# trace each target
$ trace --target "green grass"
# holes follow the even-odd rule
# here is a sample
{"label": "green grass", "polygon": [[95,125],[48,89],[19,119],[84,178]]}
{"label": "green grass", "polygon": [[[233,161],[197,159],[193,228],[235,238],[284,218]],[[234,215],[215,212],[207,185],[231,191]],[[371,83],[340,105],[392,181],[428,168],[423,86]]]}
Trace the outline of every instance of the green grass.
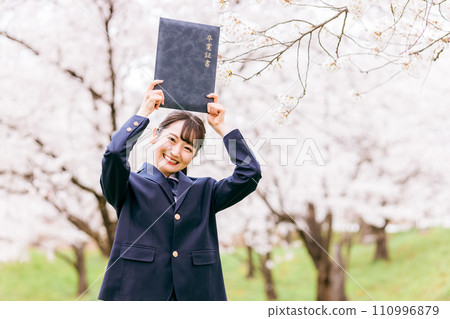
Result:
{"label": "green grass", "polygon": [[[355,244],[352,249],[350,266],[348,272],[353,278],[347,279],[347,294],[350,300],[372,300],[365,290],[376,300],[450,300],[450,230],[437,228],[421,233],[414,231],[390,235],[389,242],[390,261],[372,262],[375,247]],[[57,258],[50,263],[42,253],[32,249],[30,261],[26,263],[16,263],[0,264],[0,300],[76,300],[76,275],[74,270],[65,262]],[[276,247],[273,254],[274,259],[281,259],[274,266],[274,277],[279,300],[315,300],[316,274],[312,261],[303,247],[293,248]],[[245,249],[239,248],[232,254],[221,255],[227,293],[229,300],[265,300],[262,277],[258,271],[253,279],[245,279],[247,270]],[[88,280],[92,287],[82,300],[96,300],[97,295],[103,278],[102,274],[108,260],[95,251],[88,251]],[[289,260],[286,258],[290,253],[293,258]],[[256,264],[258,259],[254,258]]]}
{"label": "green grass", "polygon": [[[36,250],[30,250],[30,261],[25,263],[14,263],[0,264],[0,300],[6,301],[19,300],[75,300],[79,297],[76,292],[77,288],[77,279],[75,270],[66,262],[61,259],[56,257],[53,262],[48,261],[44,254]],[[103,276],[94,284],[95,280],[103,273],[107,260],[101,256],[97,251],[87,251],[87,257],[88,277],[89,285],[93,284],[91,288],[81,300],[97,300],[97,296]],[[70,254],[69,250],[66,254]]]}
{"label": "green grass", "polygon": [[[390,236],[389,245],[390,261],[369,262],[374,253],[374,247],[369,248],[362,246],[356,246],[352,253],[352,261],[350,267],[350,273],[372,296],[376,300],[450,300],[450,248],[448,244],[450,239],[450,229],[435,229],[422,233],[414,231]],[[369,296],[351,280],[348,283],[348,292],[353,300],[371,300]]]}

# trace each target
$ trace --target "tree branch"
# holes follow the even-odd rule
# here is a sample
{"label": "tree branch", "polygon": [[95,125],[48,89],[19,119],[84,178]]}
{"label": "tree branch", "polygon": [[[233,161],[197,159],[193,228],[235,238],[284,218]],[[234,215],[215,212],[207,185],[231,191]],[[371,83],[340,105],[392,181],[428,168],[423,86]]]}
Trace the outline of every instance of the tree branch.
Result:
{"label": "tree branch", "polygon": [[113,47],[111,42],[111,38],[109,34],[110,32],[110,22],[113,17],[114,13],[114,5],[112,1],[109,1],[109,6],[108,15],[105,20],[105,33],[107,44],[108,68],[109,68],[111,83],[111,100],[109,104],[111,117],[112,132],[117,130],[116,113],[115,99],[116,91],[116,74],[113,62]]}
{"label": "tree branch", "polygon": [[[75,70],[61,66],[58,62],[52,62],[46,61],[55,66],[62,72],[68,75],[73,79],[77,80],[84,85],[85,88],[91,92],[96,98],[101,99],[106,102],[103,96],[93,88],[87,85],[85,80],[83,76],[77,73]],[[4,31],[0,31],[0,35],[18,44],[31,52],[37,56],[42,57],[41,52],[28,43],[23,40],[21,40],[14,36]]]}

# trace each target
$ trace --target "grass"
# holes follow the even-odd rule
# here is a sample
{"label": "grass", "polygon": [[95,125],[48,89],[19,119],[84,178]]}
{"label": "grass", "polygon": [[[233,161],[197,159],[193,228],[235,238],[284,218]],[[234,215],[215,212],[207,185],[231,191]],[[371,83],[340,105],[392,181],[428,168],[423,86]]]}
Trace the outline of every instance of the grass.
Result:
{"label": "grass", "polygon": [[[372,262],[375,247],[355,244],[351,252],[351,260],[348,272],[355,279],[347,278],[347,294],[350,300],[371,300],[371,296],[376,300],[450,300],[450,234],[450,230],[437,228],[423,233],[415,231],[390,235],[389,242],[390,261]],[[50,263],[43,254],[33,249],[30,253],[30,261],[26,263],[14,263],[0,264],[0,300],[76,300],[76,275],[74,270],[65,262],[57,258]],[[292,248],[275,247],[273,255],[275,260],[274,277],[279,300],[315,300],[316,274],[313,264],[304,247]],[[257,270],[255,278],[246,279],[247,268],[245,260],[247,251],[243,248],[237,248],[233,254],[222,254],[221,258],[227,292],[229,300],[265,300],[262,278]],[[87,251],[88,280],[92,287],[82,300],[96,300],[103,277],[100,277],[108,261],[97,251]]]}
{"label": "grass", "polygon": [[[368,263],[362,258],[353,258],[350,267],[351,273],[372,296],[376,300],[450,300],[450,249],[448,245],[450,238],[450,229],[434,229],[423,233],[414,231],[392,235],[389,241],[390,260]],[[353,282],[348,281],[348,294],[355,300],[372,300],[367,294]],[[368,251],[362,246],[356,246],[351,256],[360,256],[373,257],[374,247]]]}
{"label": "grass", "polygon": [[[21,300],[75,300],[79,297],[76,292],[77,282],[77,278],[74,268],[59,258],[55,258],[52,262],[47,260],[46,256],[37,250],[30,250],[30,261],[25,263],[17,263],[0,264],[0,300],[6,301]],[[91,284],[103,273],[107,260],[96,251],[87,251],[88,282]],[[101,277],[91,288],[87,294],[81,300],[96,300],[102,279]]]}

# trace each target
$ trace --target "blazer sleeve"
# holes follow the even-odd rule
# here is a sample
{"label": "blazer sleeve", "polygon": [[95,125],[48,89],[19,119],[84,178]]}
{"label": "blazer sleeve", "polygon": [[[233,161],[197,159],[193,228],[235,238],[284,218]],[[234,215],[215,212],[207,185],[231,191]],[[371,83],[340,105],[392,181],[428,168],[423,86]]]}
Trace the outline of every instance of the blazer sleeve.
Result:
{"label": "blazer sleeve", "polygon": [[133,147],[142,133],[149,123],[149,119],[138,115],[133,115],[112,137],[110,144],[107,147],[102,160],[102,171],[100,179],[101,188],[106,199],[116,210],[118,215],[127,193],[128,181],[130,173],[130,166],[128,162],[129,155]]}
{"label": "blazer sleeve", "polygon": [[213,201],[214,211],[217,212],[233,205],[240,201],[255,190],[259,181],[262,178],[260,165],[256,159],[253,153],[249,148],[239,130],[235,129],[224,136],[223,141],[231,160],[236,166],[232,175],[214,183],[213,190]]}

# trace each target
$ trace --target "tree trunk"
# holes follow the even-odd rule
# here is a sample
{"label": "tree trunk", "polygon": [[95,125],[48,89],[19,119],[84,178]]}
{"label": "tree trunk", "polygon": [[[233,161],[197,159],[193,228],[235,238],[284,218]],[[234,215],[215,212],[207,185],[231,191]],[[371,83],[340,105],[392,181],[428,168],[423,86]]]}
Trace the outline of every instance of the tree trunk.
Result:
{"label": "tree trunk", "polygon": [[385,222],[383,226],[379,227],[369,224],[368,224],[361,218],[359,222],[360,226],[360,231],[361,239],[362,243],[368,244],[375,243],[376,247],[375,253],[373,261],[382,260],[389,260],[389,255],[387,243],[387,237],[386,228],[389,223],[389,219],[385,219]]}
{"label": "tree trunk", "polygon": [[332,215],[329,210],[324,220],[320,223],[316,221],[315,208],[312,203],[308,203],[308,213],[305,220],[308,226],[308,232],[302,229],[298,230],[307,250],[313,261],[318,273],[317,278],[317,301],[343,301],[347,300],[345,292],[345,286],[346,278],[344,270],[346,266],[342,254],[342,247],[344,240],[338,245],[336,251],[337,255],[335,261],[330,258],[330,242],[332,234]]}
{"label": "tree trunk", "polygon": [[78,296],[79,296],[85,293],[88,288],[87,275],[86,269],[85,254],[84,255],[85,249],[85,244],[83,244],[78,246],[74,245],[72,246],[74,250],[76,258],[74,265],[77,272],[78,278]]}
{"label": "tree trunk", "polygon": [[374,261],[381,260],[388,260],[389,256],[387,244],[387,235],[385,229],[387,225],[387,220],[386,223],[383,227],[378,228],[374,227],[376,231],[375,230],[376,238],[376,249],[374,259]]}
{"label": "tree trunk", "polygon": [[248,272],[246,278],[254,278],[254,272],[255,268],[252,256],[253,254],[253,249],[252,247],[248,245],[247,248],[247,254],[248,268]]}
{"label": "tree trunk", "polygon": [[258,253],[261,266],[261,272],[263,276],[264,280],[264,287],[266,295],[267,300],[277,300],[277,295],[275,289],[271,267],[268,267],[267,264],[268,261],[271,261],[271,253],[269,252],[264,255],[265,254],[259,254]]}
{"label": "tree trunk", "polygon": [[[330,290],[331,290],[331,294],[335,300],[348,300],[346,296],[345,290],[346,282],[346,272],[344,271],[347,267],[350,256],[351,245],[352,243],[350,234],[344,234],[340,242],[335,245],[335,258],[336,262],[331,262],[331,273],[333,277],[331,281],[332,284]],[[343,254],[343,247],[345,244],[347,247],[347,253],[344,259]]]}
{"label": "tree trunk", "polygon": [[342,257],[338,251],[338,255],[335,259],[340,265],[340,266],[330,258],[327,258],[319,261],[317,288],[317,301],[344,301],[348,300],[345,291],[346,275],[344,271],[345,267]]}
{"label": "tree trunk", "polygon": [[[307,213],[304,221],[307,225],[306,229],[299,227],[298,232],[309,254],[313,261],[317,271],[317,300],[322,301],[342,301],[347,300],[345,292],[345,284],[346,280],[345,271],[345,264],[341,254],[341,250],[338,248],[338,258],[334,262],[330,257],[330,242],[332,235],[332,214],[329,210],[325,218],[321,223],[317,222],[315,214],[315,205],[309,201],[307,209]],[[280,212],[272,206],[264,193],[256,191],[274,215],[278,216],[278,222],[288,222],[292,223],[297,227],[299,226],[295,220],[288,218],[284,212]],[[348,246],[350,250],[350,240]],[[340,263],[337,266],[336,262]]]}
{"label": "tree trunk", "polygon": [[86,244],[84,243],[77,245],[71,245],[75,255],[75,260],[73,260],[69,257],[61,252],[55,251],[55,255],[65,261],[70,265],[73,266],[76,271],[77,275],[77,295],[79,296],[85,293],[88,288],[86,265],[84,253]]}
{"label": "tree trunk", "polygon": [[318,274],[317,279],[317,293],[316,297],[318,301],[326,301],[333,300],[331,293],[331,280],[330,276],[331,270],[331,264],[327,257],[324,259],[320,259],[315,262]]}

